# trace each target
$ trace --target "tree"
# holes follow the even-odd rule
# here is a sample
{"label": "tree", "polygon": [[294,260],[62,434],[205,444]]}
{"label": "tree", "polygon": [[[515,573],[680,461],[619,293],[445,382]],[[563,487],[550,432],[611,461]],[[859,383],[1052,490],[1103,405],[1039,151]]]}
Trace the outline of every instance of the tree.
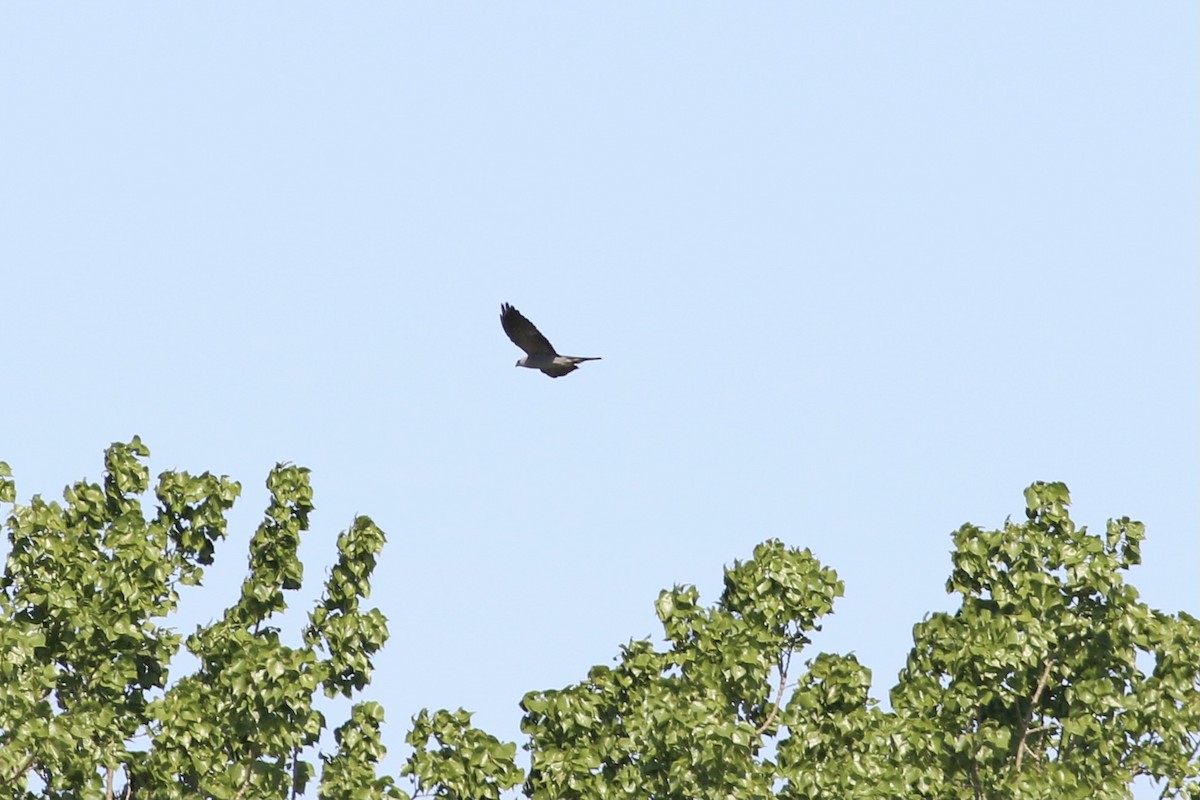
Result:
{"label": "tree", "polygon": [[[199,584],[226,529],[226,514],[240,493],[240,484],[206,473],[164,472],[153,489],[157,508],[148,516],[140,496],[149,488],[148,450],[136,436],[129,444],[115,444],[106,452],[103,484],[79,482],[64,491],[65,506],[35,496],[29,506],[15,506],[5,523],[9,548],[0,595],[0,792],[15,798],[32,798],[31,780],[47,798],[137,797],[152,798],[282,797],[304,790],[315,771],[303,755],[315,745],[326,721],[314,705],[315,691],[351,697],[371,680],[371,658],[387,640],[386,622],[378,610],[360,609],[384,535],[368,518],[358,516],[337,541],[339,555],[297,648],[284,645],[271,617],[285,609],[284,591],[299,589],[304,572],[295,552],[313,506],[307,469],[279,464],[266,480],[272,499],[250,545],[250,570],[236,602],[215,622],[188,636],[186,646],[199,662],[196,672],[167,686],[168,664],[181,645],[181,636],[159,623],[178,607],[178,587]],[[338,751],[327,758],[319,796],[350,798],[396,796],[391,779],[375,777],[373,766],[384,752],[378,740],[382,713],[376,703],[355,704],[349,721],[337,730]],[[16,492],[7,465],[0,464],[0,502],[14,503]]]}
{"label": "tree", "polygon": [[[1200,621],[1185,613],[1169,615],[1143,605],[1121,574],[1139,562],[1144,526],[1125,518],[1109,523],[1102,537],[1076,527],[1067,514],[1068,492],[1063,484],[1036,483],[1026,491],[1026,521],[989,532],[968,524],[954,534],[953,570],[946,589],[962,598],[954,614],[934,614],[914,628],[914,645],[885,712],[869,695],[870,672],[853,657],[819,653],[793,675],[792,662],[844,586],[810,554],[771,540],[755,548],[754,559],[726,569],[724,592],[715,607],[700,607],[696,590],[686,585],[661,594],[656,607],[668,642],[663,651],[642,640],[623,647],[615,667],[595,666],[584,681],[561,690],[530,692],[522,702],[531,766],[523,791],[530,798],[878,798],[1125,798],[1139,775],[1156,781],[1163,797],[1200,797]],[[459,773],[421,775],[420,787],[448,800],[482,796]]]}
{"label": "tree", "polygon": [[[965,798],[1123,798],[1139,775],[1155,781],[1163,797],[1200,797],[1200,620],[1147,608],[1122,575],[1139,562],[1143,525],[1122,517],[1096,536],[1070,521],[1066,486],[1039,482],[1026,491],[1026,519],[989,532],[968,524],[956,532],[947,591],[961,598],[956,612],[933,614],[915,627],[913,648],[885,709],[870,696],[871,675],[853,656],[819,653],[795,663],[845,587],[813,554],[772,539],[726,570],[724,591],[714,606],[701,606],[695,587],[677,586],[657,598],[666,646],[631,640],[611,666],[594,666],[584,681],[561,689],[529,692],[521,702],[529,771],[517,765],[517,747],[475,728],[462,709],[419,712],[406,739],[412,751],[402,769],[416,797],[493,800],[513,791],[528,798]],[[31,798],[31,780],[49,797],[283,797],[303,790],[317,773],[308,759],[326,722],[312,704],[316,690],[352,698],[371,678],[371,659],[388,635],[382,614],[360,609],[384,535],[367,519],[358,517],[338,541],[339,557],[297,648],[285,647],[269,622],[303,578],[295,549],[313,503],[306,470],[282,464],[270,473],[271,504],[251,544],[251,567],[240,596],[219,621],[197,630],[185,643],[200,662],[196,672],[168,684],[167,665],[182,639],[157,622],[175,610],[177,586],[200,582],[240,487],[224,478],[164,472],[155,490],[157,509],[148,518],[138,497],[148,489],[145,447],[136,439],[109,449],[103,486],[79,483],[65,491],[66,506],[40,500],[14,507],[6,524],[10,549],[0,599],[0,792]],[[336,752],[322,755],[319,798],[407,797],[392,778],[380,775],[382,708],[359,702],[335,732]],[[16,495],[6,466],[0,464],[0,502],[13,503]]]}

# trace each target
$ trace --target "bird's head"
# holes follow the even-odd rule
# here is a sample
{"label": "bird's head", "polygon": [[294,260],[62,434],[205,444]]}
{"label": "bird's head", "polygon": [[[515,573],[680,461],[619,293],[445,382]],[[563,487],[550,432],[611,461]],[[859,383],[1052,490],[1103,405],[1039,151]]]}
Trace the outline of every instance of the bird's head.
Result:
{"label": "bird's head", "polygon": [[520,367],[525,366],[526,358],[522,357],[516,361],[514,367]]}

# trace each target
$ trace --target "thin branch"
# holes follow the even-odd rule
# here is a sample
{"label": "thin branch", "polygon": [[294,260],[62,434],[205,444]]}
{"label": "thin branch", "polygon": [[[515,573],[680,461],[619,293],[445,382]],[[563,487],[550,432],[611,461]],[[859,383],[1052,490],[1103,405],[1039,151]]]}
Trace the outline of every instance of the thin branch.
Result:
{"label": "thin branch", "polygon": [[1052,658],[1047,661],[1031,701],[1031,706],[1030,715],[1032,715],[1033,707],[1037,704],[1040,697],[1046,686],[1052,668],[1056,661]]}
{"label": "thin branch", "polygon": [[779,666],[780,672],[780,679],[775,701],[771,710],[763,724],[755,732],[755,736],[761,736],[765,730],[769,727],[778,713],[782,703],[787,681],[787,671],[790,664],[790,659],[791,653],[789,652],[783,660],[782,658]]}
{"label": "thin branch", "polygon": [[0,780],[0,785],[5,785],[17,781],[29,770],[33,763],[35,757],[32,753],[26,760],[24,764],[17,769],[11,776]]}
{"label": "thin branch", "polygon": [[[1052,668],[1055,663],[1055,659],[1049,658],[1046,663],[1031,699],[1028,710],[1022,717],[1020,721],[1021,732],[1016,753],[1015,769],[1018,775],[1021,771],[1023,758],[1026,752],[1033,754],[1027,744],[1028,736],[1032,732],[1029,726],[1041,695],[1045,688]],[[1040,730],[1044,728],[1033,729]]]}
{"label": "thin branch", "polygon": [[[973,795],[973,800],[983,800],[983,793],[981,783],[979,779],[977,758],[970,758],[968,762],[968,774]],[[978,734],[980,727],[981,710],[977,705],[974,711],[974,718],[971,722],[971,734]]]}
{"label": "thin branch", "polygon": [[293,758],[292,783],[291,800],[296,800],[298,795],[297,781],[299,770],[299,761],[298,757],[300,748],[299,745],[294,745],[292,757]]}
{"label": "thin branch", "polygon": [[106,800],[114,800],[114,769],[110,766],[106,766]]}
{"label": "thin branch", "polygon": [[1022,742],[1018,754],[1018,763],[1024,753],[1028,753],[1032,759],[1040,763],[1041,759],[1040,755],[1033,751],[1029,746]]}
{"label": "thin branch", "polygon": [[251,782],[253,774],[253,767],[256,762],[253,759],[247,767],[247,773],[242,785],[232,800],[241,800],[245,794]]}

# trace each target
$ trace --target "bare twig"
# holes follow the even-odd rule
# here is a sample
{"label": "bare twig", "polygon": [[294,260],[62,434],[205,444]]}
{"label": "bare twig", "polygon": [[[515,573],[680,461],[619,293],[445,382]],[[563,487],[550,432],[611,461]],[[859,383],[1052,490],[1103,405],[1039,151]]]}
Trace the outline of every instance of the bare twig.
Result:
{"label": "bare twig", "polygon": [[1033,755],[1027,743],[1028,738],[1031,732],[1048,729],[1046,725],[1032,730],[1029,725],[1042,693],[1046,686],[1055,660],[1051,658],[1046,661],[1045,666],[1036,686],[1029,705],[1028,711],[1021,717],[1020,726],[1021,733],[1017,747],[1015,767],[1017,774],[1021,771],[1024,754],[1028,752]]}

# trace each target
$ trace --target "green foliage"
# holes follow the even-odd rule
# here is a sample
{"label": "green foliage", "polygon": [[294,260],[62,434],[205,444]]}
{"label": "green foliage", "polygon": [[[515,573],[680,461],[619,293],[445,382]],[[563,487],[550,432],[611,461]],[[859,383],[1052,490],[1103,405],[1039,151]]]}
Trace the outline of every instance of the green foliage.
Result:
{"label": "green foliage", "polygon": [[[405,740],[413,750],[401,770],[419,799],[497,800],[506,793],[535,798],[639,798],[703,800],[904,797],[972,800],[1126,798],[1138,776],[1155,780],[1163,797],[1200,797],[1200,619],[1147,608],[1124,575],[1139,562],[1144,526],[1127,518],[1111,521],[1099,537],[1072,523],[1066,486],[1041,483],[1028,487],[1025,520],[990,532],[968,524],[956,531],[947,591],[959,598],[957,611],[931,615],[913,628],[913,648],[884,709],[870,695],[871,673],[852,656],[818,652],[794,666],[844,587],[811,553],[771,539],[725,571],[724,591],[714,606],[703,606],[694,586],[677,586],[657,598],[665,645],[631,640],[610,666],[596,666],[577,685],[527,693],[521,703],[529,772],[516,765],[517,748],[473,727],[468,711],[419,711]],[[308,760],[326,726],[315,696],[354,698],[372,679],[372,659],[389,635],[383,614],[362,607],[385,535],[366,517],[357,517],[337,541],[338,557],[296,646],[285,645],[274,622],[304,578],[296,552],[314,506],[307,470],[280,464],[269,475],[270,504],[250,544],[249,570],[237,598],[219,619],[183,638],[161,622],[178,607],[178,587],[199,583],[213,560],[241,486],[223,477],[171,472],[159,476],[150,513],[143,506],[150,485],[145,446],[137,439],[108,449],[102,484],[76,483],[64,492],[64,505],[34,496],[27,506],[13,505],[5,524],[9,550],[0,589],[0,797],[258,798],[299,796],[315,782],[317,767]],[[334,734],[336,751],[321,754],[317,796],[325,800],[411,798],[381,774],[383,709],[374,702],[357,702]],[[194,673],[168,681],[168,664],[184,643],[197,662]],[[12,505],[16,496],[9,469],[0,461],[0,502]]]}
{"label": "green foliage", "polygon": [[394,787],[394,780],[387,776],[376,776],[376,766],[386,752],[381,742],[380,729],[383,719],[383,709],[376,702],[357,703],[353,708],[350,719],[334,731],[339,750],[332,756],[322,756],[325,763],[318,797],[322,800],[380,800],[384,798],[408,798],[405,794]]}
{"label": "green foliage", "polygon": [[415,750],[402,770],[402,774],[413,776],[420,796],[431,796],[446,800],[498,800],[502,791],[521,783],[524,774],[513,763],[516,750],[515,744],[506,744],[470,725],[471,714],[460,709],[454,712],[440,710],[431,715],[424,709],[413,719],[413,727],[406,740]]}
{"label": "green foliage", "polygon": [[[179,586],[199,584],[226,532],[226,514],[240,494],[240,486],[224,477],[167,471],[158,478],[153,514],[143,510],[143,496],[149,489],[148,450],[136,436],[129,444],[114,444],[106,453],[103,483],[78,482],[64,492],[65,506],[35,496],[28,506],[14,506],[6,522],[9,549],[0,595],[0,790],[13,797],[32,797],[31,785],[48,798],[110,797],[122,772],[128,796],[167,798],[281,797],[304,788],[315,770],[301,755],[316,743],[326,723],[312,702],[319,686],[349,696],[369,680],[372,656],[387,640],[386,626],[379,612],[359,610],[383,536],[367,518],[359,517],[339,540],[340,560],[315,615],[325,623],[299,648],[285,646],[269,620],[286,608],[284,592],[300,588],[303,573],[296,551],[313,505],[307,470],[280,464],[269,475],[270,505],[250,545],[250,569],[237,601],[213,624],[199,628],[185,643],[200,664],[195,672],[168,685],[168,668],[182,638],[159,622],[177,609]],[[328,797],[349,797],[378,788],[372,766],[383,752],[377,741],[381,710],[371,706],[357,709],[338,731],[339,751]],[[16,494],[6,465],[0,465],[0,500],[12,503]]]}
{"label": "green foliage", "polygon": [[1189,614],[1170,615],[1147,608],[1121,575],[1138,562],[1144,527],[1126,518],[1111,522],[1102,538],[1075,527],[1066,512],[1070,497],[1062,484],[1036,484],[1027,491],[1027,522],[987,532],[968,524],[955,534],[949,591],[962,597],[954,614],[936,614],[914,627],[914,646],[885,711],[870,697],[871,675],[854,657],[819,653],[793,675],[789,664],[842,592],[842,584],[807,551],[792,550],[773,540],[756,548],[753,560],[726,570],[725,591],[715,608],[701,607],[694,587],[678,587],[661,595],[657,605],[669,648],[661,652],[645,641],[625,645],[615,667],[595,667],[584,682],[561,690],[527,693],[522,705],[532,767],[524,789],[530,798],[827,798],[1124,798],[1138,775],[1154,779],[1165,797],[1200,797],[1200,628]]}
{"label": "green foliage", "polygon": [[326,584],[326,593],[321,603],[310,615],[310,625],[304,634],[308,646],[317,646],[320,642],[331,655],[321,680],[326,693],[330,697],[340,693],[347,698],[370,682],[372,665],[371,658],[382,646],[388,636],[385,617],[375,608],[362,613],[358,602],[369,594],[371,577],[376,564],[376,557],[385,543],[385,535],[367,517],[358,517],[349,530],[340,535],[338,541],[339,558]]}
{"label": "green foliage", "polygon": [[842,584],[807,551],[789,550],[776,540],[757,546],[754,560],[726,569],[724,594],[716,608],[701,608],[695,587],[679,587],[661,594],[656,607],[670,646],[666,652],[655,651],[649,642],[632,642],[624,648],[615,668],[595,667],[585,682],[559,691],[531,692],[524,697],[522,730],[529,736],[532,764],[526,787],[529,797],[604,797],[706,798],[755,797],[770,793],[775,777],[770,763],[760,757],[764,739],[778,729],[778,695],[771,674],[786,669],[792,654],[843,590]]}
{"label": "green foliage", "polygon": [[[1200,796],[1196,755],[1200,732],[1200,628],[1189,614],[1168,615],[1145,606],[1121,575],[1139,562],[1144,526],[1127,518],[1109,522],[1103,537],[1076,527],[1066,512],[1070,497],[1064,484],[1036,484],[1027,489],[1027,522],[988,532],[967,524],[954,535],[953,570],[946,589],[963,597],[955,614],[935,614],[914,628],[914,647],[890,699],[906,736],[900,754],[906,780],[945,796],[946,786],[959,785],[963,797],[1124,798],[1132,778],[1142,775],[1161,781],[1165,796]],[[1151,674],[1143,673],[1141,662],[1152,662]]]}
{"label": "green foliage", "polygon": [[[955,614],[935,614],[914,627],[914,647],[891,695],[892,712],[881,712],[867,696],[868,675],[851,659],[822,655],[813,660],[784,714],[791,734],[779,743],[778,756],[785,797],[1070,798],[1127,798],[1133,778],[1146,775],[1158,782],[1163,797],[1200,797],[1200,628],[1189,614],[1169,615],[1147,608],[1121,575],[1138,562],[1144,526],[1125,518],[1110,522],[1102,538],[1075,526],[1068,516],[1069,495],[1063,484],[1035,484],[1027,490],[1027,522],[988,532],[967,524],[954,534],[953,570],[946,589],[962,597]],[[1140,663],[1154,664],[1147,675]]]}

